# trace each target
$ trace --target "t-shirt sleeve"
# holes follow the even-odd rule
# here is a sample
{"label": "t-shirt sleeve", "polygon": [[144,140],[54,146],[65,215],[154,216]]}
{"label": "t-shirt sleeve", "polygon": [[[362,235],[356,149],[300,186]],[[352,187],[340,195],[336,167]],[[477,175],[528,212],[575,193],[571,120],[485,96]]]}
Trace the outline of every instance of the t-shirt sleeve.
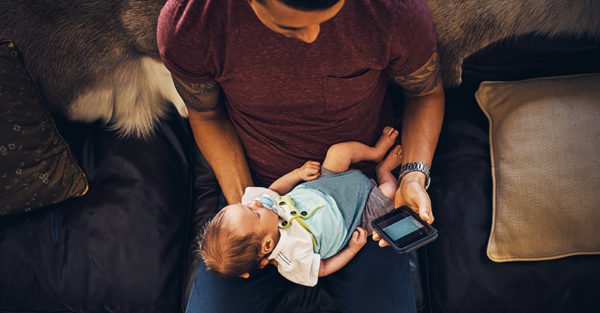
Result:
{"label": "t-shirt sleeve", "polygon": [[207,17],[202,14],[203,10],[202,5],[205,1],[199,0],[168,0],[160,12],[157,31],[157,43],[160,56],[164,64],[174,76],[182,80],[193,83],[205,83],[214,80],[215,69],[210,57],[211,48],[210,43],[210,28],[205,27]]}
{"label": "t-shirt sleeve", "polygon": [[392,77],[403,76],[410,74],[417,70],[427,62],[434,52],[436,48],[437,42],[431,15],[426,0],[407,0],[403,1],[397,1],[396,13],[392,28],[391,39],[390,62],[385,70],[388,75]]}

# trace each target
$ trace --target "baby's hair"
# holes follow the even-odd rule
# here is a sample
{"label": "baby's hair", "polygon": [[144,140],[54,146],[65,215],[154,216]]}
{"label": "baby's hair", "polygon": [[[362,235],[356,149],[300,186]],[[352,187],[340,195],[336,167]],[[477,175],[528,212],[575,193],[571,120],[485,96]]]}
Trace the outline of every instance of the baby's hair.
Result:
{"label": "baby's hair", "polygon": [[262,243],[262,238],[261,234],[253,233],[242,235],[235,234],[233,230],[228,227],[224,217],[225,210],[221,210],[215,217],[204,226],[200,243],[200,254],[207,268],[216,272],[225,277],[234,277],[255,270],[261,259],[260,251]]}

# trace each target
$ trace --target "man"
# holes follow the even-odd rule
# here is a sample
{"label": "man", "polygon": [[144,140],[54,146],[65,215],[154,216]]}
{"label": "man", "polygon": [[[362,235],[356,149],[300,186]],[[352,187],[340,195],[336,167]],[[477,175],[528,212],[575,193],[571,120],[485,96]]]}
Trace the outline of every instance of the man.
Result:
{"label": "man", "polygon": [[[404,89],[406,101],[401,138],[405,166],[395,200],[396,205],[406,204],[418,212],[422,218],[431,223],[433,219],[429,197],[426,192],[428,173],[441,128],[444,101],[443,88],[439,80],[437,57],[432,23],[425,0],[169,0],[161,12],[158,30],[159,49],[165,65],[171,70],[178,90],[189,108],[190,121],[197,144],[215,173],[228,203],[239,202],[245,187],[256,184],[267,185],[278,177],[308,160],[322,160],[328,147],[333,143],[353,140],[372,145],[385,124],[391,124],[391,107],[385,92],[389,76]],[[411,312],[415,310],[406,257],[379,248],[371,241],[357,257],[343,269],[324,280],[345,312]],[[205,270],[201,264],[188,305],[189,312],[264,312],[288,284],[271,269],[264,270],[247,280],[226,281]]]}

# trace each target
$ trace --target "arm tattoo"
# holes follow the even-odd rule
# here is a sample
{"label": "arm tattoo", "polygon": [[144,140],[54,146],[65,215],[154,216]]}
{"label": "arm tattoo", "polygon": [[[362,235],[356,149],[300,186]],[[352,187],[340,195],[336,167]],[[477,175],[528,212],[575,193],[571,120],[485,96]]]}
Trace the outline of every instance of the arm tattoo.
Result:
{"label": "arm tattoo", "polygon": [[175,87],[187,106],[199,112],[205,112],[214,110],[216,106],[216,103],[207,103],[206,99],[213,94],[214,99],[218,99],[215,94],[219,92],[219,86],[216,81],[212,81],[204,83],[190,83],[179,79],[175,77],[173,77]]}
{"label": "arm tattoo", "polygon": [[411,74],[399,77],[394,77],[395,82],[400,85],[407,94],[414,96],[422,96],[427,94],[433,90],[438,84],[440,79],[438,55],[436,51],[434,53],[426,63],[426,64]]}

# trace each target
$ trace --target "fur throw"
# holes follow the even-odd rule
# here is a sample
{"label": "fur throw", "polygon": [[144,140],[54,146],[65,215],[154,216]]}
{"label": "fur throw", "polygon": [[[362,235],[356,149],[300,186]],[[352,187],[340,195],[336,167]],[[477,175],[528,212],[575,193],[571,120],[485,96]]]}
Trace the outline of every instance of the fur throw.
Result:
{"label": "fur throw", "polygon": [[[187,114],[184,104],[175,89],[169,73],[158,59],[155,35],[157,19],[164,0],[0,0],[0,39],[11,39],[19,49],[28,70],[35,79],[50,109],[56,113],[62,113],[73,119],[88,121],[103,120],[124,135],[144,136],[151,133],[155,122],[165,113],[168,102],[175,105],[182,116]],[[504,38],[533,33],[549,36],[566,35],[600,39],[600,0],[428,0],[438,37],[442,72],[446,86],[455,86],[461,83],[461,67],[464,59],[481,48]]]}

